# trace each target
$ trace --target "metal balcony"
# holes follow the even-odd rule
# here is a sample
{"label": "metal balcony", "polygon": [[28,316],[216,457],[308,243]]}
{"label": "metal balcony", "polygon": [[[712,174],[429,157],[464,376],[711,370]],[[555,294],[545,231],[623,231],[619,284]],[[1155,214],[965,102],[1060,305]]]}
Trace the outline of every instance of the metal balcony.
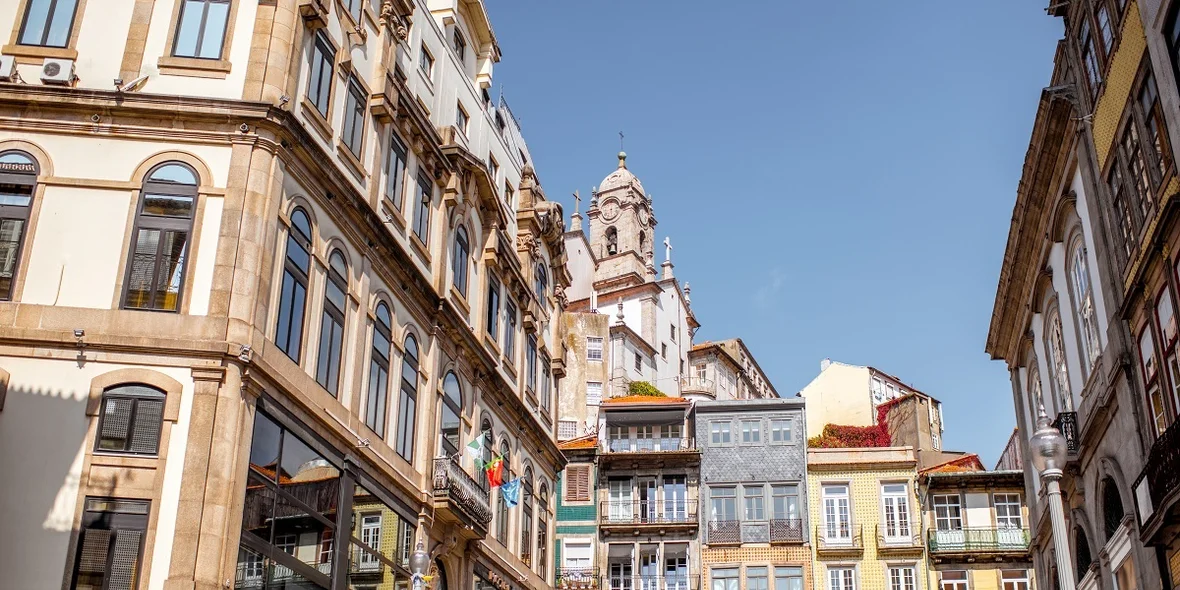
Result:
{"label": "metal balcony", "polygon": [[608,439],[605,451],[609,453],[641,453],[687,451],[695,449],[690,440],[680,437],[632,438],[624,438]]}
{"label": "metal balcony", "polygon": [[1068,455],[1072,457],[1077,455],[1079,451],[1079,432],[1077,412],[1060,412],[1054,421],[1053,426],[1059,430],[1066,439],[1067,451]]}
{"label": "metal balcony", "polygon": [[454,460],[444,457],[440,457],[433,460],[433,503],[438,515],[442,521],[462,526],[456,528],[460,535],[469,538],[484,538],[492,516],[488,492]]}
{"label": "metal balcony", "polygon": [[834,523],[829,526],[820,526],[816,528],[814,539],[816,546],[816,554],[821,557],[838,556],[854,556],[862,554],[864,550],[863,534],[862,525],[846,523]]}
{"label": "metal balcony", "polygon": [[932,556],[942,554],[1027,554],[1029,550],[1030,535],[1028,529],[1016,528],[971,527],[955,530],[944,530],[930,529],[927,533],[927,545]]}
{"label": "metal balcony", "polygon": [[[1140,510],[1144,523],[1144,529],[1154,535],[1160,527],[1155,526],[1159,523],[1171,522],[1170,515],[1180,504],[1180,464],[1180,419],[1170,425],[1154,442],[1149,452],[1145,466],[1133,487],[1137,494],[1150,500],[1150,506],[1144,506],[1140,500]],[[1141,491],[1144,485],[1148,486],[1145,491]]]}
{"label": "metal balcony", "polygon": [[588,568],[559,568],[556,573],[555,578],[555,587],[559,590],[593,590],[598,588],[599,580],[599,574],[596,569]]}
{"label": "metal balcony", "polygon": [[702,395],[711,398],[716,398],[716,386],[714,380],[696,377],[681,377],[680,382],[680,389],[681,395]]}
{"label": "metal balcony", "polygon": [[771,543],[803,543],[803,520],[797,519],[771,519],[769,522],[769,534]]}
{"label": "metal balcony", "polygon": [[731,544],[736,545],[741,543],[741,521],[735,520],[710,520],[706,529],[706,537],[705,542],[709,545],[727,545]]}
{"label": "metal balcony", "polygon": [[601,502],[599,515],[599,526],[605,530],[611,528],[655,528],[663,530],[674,528],[695,529],[698,522],[697,500],[617,500]]}
{"label": "metal balcony", "polygon": [[605,590],[699,590],[699,575],[691,574],[686,574],[682,576],[668,575],[661,576],[655,575],[602,575],[601,587]]}
{"label": "metal balcony", "polygon": [[890,554],[894,555],[911,554],[920,554],[924,549],[923,539],[919,529],[908,523],[903,522],[888,526],[876,525],[877,549],[879,554]]}

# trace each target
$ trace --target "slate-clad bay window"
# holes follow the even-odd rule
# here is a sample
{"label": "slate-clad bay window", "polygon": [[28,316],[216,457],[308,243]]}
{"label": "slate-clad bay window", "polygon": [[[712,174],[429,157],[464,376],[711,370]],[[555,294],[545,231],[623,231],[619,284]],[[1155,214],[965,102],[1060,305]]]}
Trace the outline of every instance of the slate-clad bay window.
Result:
{"label": "slate-clad bay window", "polygon": [[230,9],[230,0],[183,0],[178,20],[172,55],[179,57],[184,57],[216,60],[221,58]]}
{"label": "slate-clad bay window", "polygon": [[0,300],[13,300],[15,280],[24,243],[25,231],[29,218],[31,202],[36,189],[36,182],[39,172],[38,164],[28,153],[17,151],[0,152]]}
{"label": "slate-clad bay window", "polygon": [[328,116],[333,78],[335,49],[332,45],[325,31],[321,29],[316,32],[310,60],[310,73],[308,81],[307,98],[324,119]]}
{"label": "slate-clad bay window", "polygon": [[150,455],[156,455],[158,451],[165,403],[165,394],[157,389],[143,385],[133,384],[113,387],[104,392],[101,403],[96,450],[100,451]]}
{"label": "slate-clad bay window", "polygon": [[392,338],[392,319],[388,306],[383,302],[377,305],[373,327],[368,390],[365,419],[367,426],[381,438],[385,437],[385,425],[387,409],[388,384],[390,368],[390,354]]}
{"label": "slate-clad bay window", "polygon": [[319,336],[320,340],[317,363],[316,381],[335,397],[338,393],[341,362],[348,287],[347,281],[348,269],[344,258],[339,250],[334,250],[329,257],[328,280],[325,288],[324,307]]}
{"label": "slate-clad bay window", "polygon": [[185,265],[196,205],[198,181],[196,173],[186,165],[176,162],[169,162],[158,166],[149,173],[141,191],[126,278],[125,308],[179,312],[181,294],[185,278]]}
{"label": "slate-clad bay window", "polygon": [[28,0],[17,44],[23,45],[64,48],[68,46],[77,7],[77,0]]}
{"label": "slate-clad bay window", "polygon": [[140,567],[143,551],[143,538],[147,528],[150,505],[145,501],[88,497],[85,501],[84,510],[77,545],[77,556],[74,564],[73,589],[129,589],[139,587],[141,575]]}
{"label": "slate-clad bay window", "polygon": [[296,363],[300,363],[304,319],[310,262],[311,237],[312,233],[311,226],[306,214],[301,208],[295,208],[290,215],[291,224],[288,233],[282,279],[275,339],[276,346]]}

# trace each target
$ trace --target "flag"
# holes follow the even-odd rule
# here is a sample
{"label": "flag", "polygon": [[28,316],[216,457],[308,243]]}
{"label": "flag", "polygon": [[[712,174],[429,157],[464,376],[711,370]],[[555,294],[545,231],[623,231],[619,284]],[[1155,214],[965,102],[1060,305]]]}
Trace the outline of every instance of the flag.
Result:
{"label": "flag", "polygon": [[483,459],[485,444],[486,432],[482,433],[466,446],[467,453],[473,457],[475,466],[480,469],[484,469]]}
{"label": "flag", "polygon": [[505,505],[510,508],[518,505],[520,500],[521,479],[517,478],[503,484],[499,490],[505,500]]}
{"label": "flag", "polygon": [[486,472],[489,484],[492,487],[502,486],[503,482],[504,468],[502,457],[495,457],[486,467]]}

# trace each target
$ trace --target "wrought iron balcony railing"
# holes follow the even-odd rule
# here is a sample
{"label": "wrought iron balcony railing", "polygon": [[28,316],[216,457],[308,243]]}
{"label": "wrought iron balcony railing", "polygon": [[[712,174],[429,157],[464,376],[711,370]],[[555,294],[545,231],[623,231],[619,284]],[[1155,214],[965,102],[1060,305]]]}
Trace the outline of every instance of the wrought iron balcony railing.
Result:
{"label": "wrought iron balcony railing", "polygon": [[816,528],[814,540],[818,552],[828,552],[863,551],[863,530],[862,525],[843,522],[837,522],[820,526]]}
{"label": "wrought iron balcony railing", "polygon": [[710,397],[715,397],[716,393],[716,386],[714,380],[691,376],[687,376],[680,379],[680,388],[681,394],[695,394],[706,395]]}
{"label": "wrought iron balcony railing", "polygon": [[555,580],[555,587],[559,590],[592,590],[597,588],[599,583],[599,572],[591,568],[560,568],[556,571]]}
{"label": "wrought iron balcony railing", "polygon": [[877,524],[876,529],[878,550],[889,549],[895,550],[921,548],[923,544],[922,536],[919,530],[907,521],[884,526]]}
{"label": "wrought iron balcony railing", "polygon": [[640,500],[615,500],[602,502],[599,517],[600,522],[607,524],[689,524],[697,522],[697,502],[693,500]]}
{"label": "wrought iron balcony railing", "polygon": [[607,590],[699,590],[699,576],[692,574],[682,575],[603,575],[601,587]]}
{"label": "wrought iron balcony railing", "polygon": [[1152,512],[1151,517],[1144,516],[1145,521],[1166,508],[1164,504],[1169,494],[1180,488],[1180,420],[1172,423],[1153,444],[1149,452],[1145,466],[1133,489],[1139,491],[1144,480],[1147,483]]}
{"label": "wrought iron balcony railing", "polygon": [[481,487],[479,483],[451,458],[439,457],[433,460],[433,492],[435,499],[446,499],[448,503],[457,507],[485,528],[491,520],[492,516],[488,492]]}
{"label": "wrought iron balcony railing", "polygon": [[741,521],[737,520],[710,520],[706,529],[706,537],[705,542],[710,545],[737,544],[741,544]]}
{"label": "wrought iron balcony railing", "polygon": [[794,518],[796,519],[771,519],[769,522],[770,541],[773,543],[799,543],[803,542],[803,536],[802,519]]}
{"label": "wrought iron balcony railing", "polygon": [[610,453],[661,452],[691,450],[695,447],[689,439],[682,437],[639,438],[635,437],[608,439],[605,450]]}
{"label": "wrought iron balcony railing", "polygon": [[1079,430],[1077,418],[1077,412],[1060,412],[1054,421],[1053,426],[1059,430],[1066,439],[1067,453],[1071,456],[1076,456],[1079,451]]}
{"label": "wrought iron balcony railing", "polygon": [[927,533],[927,543],[931,553],[988,552],[1026,552],[1029,548],[1030,535],[1028,529],[1018,528],[971,527],[962,529],[948,530],[929,529]]}

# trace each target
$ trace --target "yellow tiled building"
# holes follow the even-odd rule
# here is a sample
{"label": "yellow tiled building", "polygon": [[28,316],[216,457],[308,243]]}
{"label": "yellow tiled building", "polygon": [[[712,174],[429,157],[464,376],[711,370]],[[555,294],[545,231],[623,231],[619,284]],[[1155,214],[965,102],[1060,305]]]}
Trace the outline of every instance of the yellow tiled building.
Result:
{"label": "yellow tiled building", "polygon": [[886,447],[882,448],[808,449],[807,479],[810,518],[813,527],[811,572],[816,590],[852,590],[856,589],[919,590],[926,588],[927,570],[915,489],[918,465],[911,447]]}

